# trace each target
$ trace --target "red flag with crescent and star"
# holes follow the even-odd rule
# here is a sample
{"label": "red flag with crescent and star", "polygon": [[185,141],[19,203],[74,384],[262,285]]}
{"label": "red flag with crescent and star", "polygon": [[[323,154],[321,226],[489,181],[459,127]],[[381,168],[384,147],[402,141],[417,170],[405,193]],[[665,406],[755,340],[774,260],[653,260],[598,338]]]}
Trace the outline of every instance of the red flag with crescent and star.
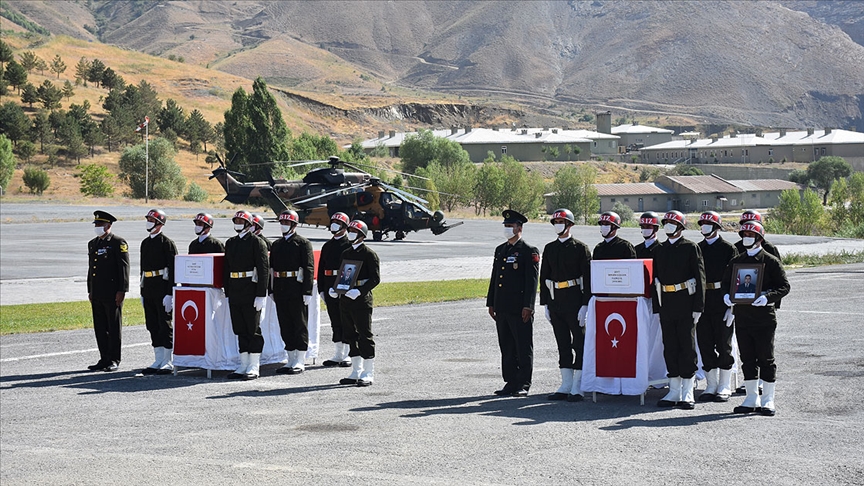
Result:
{"label": "red flag with crescent and star", "polygon": [[201,356],[205,355],[206,328],[206,291],[200,290],[175,288],[174,297],[174,354],[184,356],[190,355]]}
{"label": "red flag with crescent and star", "polygon": [[637,320],[637,304],[636,300],[620,301],[598,301],[596,303],[595,364],[596,376],[614,378],[636,378],[636,373],[638,327]]}

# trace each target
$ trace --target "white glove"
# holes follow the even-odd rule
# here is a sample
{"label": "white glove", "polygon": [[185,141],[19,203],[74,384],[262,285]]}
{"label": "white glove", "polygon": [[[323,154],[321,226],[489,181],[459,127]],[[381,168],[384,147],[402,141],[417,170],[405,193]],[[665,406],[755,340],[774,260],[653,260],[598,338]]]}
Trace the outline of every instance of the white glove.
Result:
{"label": "white glove", "polygon": [[692,312],[692,316],[693,318],[694,324],[697,324],[702,314],[701,312]]}
{"label": "white glove", "polygon": [[254,303],[254,307],[257,311],[261,311],[265,306],[265,303],[266,297],[255,297]]}
{"label": "white glove", "polygon": [[319,296],[321,300],[325,300],[325,292],[321,292],[320,291]]}
{"label": "white glove", "polygon": [[768,302],[767,296],[761,295],[756,300],[751,303],[752,306],[759,307],[766,306]]}
{"label": "white glove", "polygon": [[310,295],[304,295],[303,298],[304,305],[309,306],[312,301],[312,296]]}
{"label": "white glove", "polygon": [[173,307],[173,299],[171,295],[167,295],[163,297],[163,301],[162,302],[165,309],[166,313],[170,313]]}
{"label": "white glove", "polygon": [[586,319],[587,315],[588,307],[587,305],[582,305],[584,306],[581,306],[578,312],[578,316],[577,318],[579,322],[580,327],[585,327]]}
{"label": "white glove", "polygon": [[548,306],[544,306],[545,312],[545,317],[551,324],[551,314],[549,310]]}
{"label": "white glove", "polygon": [[144,299],[142,295],[140,298],[140,301],[143,308],[144,305]]}
{"label": "white glove", "polygon": [[731,302],[729,294],[724,294],[723,299],[724,303],[729,307],[733,307],[734,305],[735,304]]}
{"label": "white glove", "polygon": [[275,303],[275,296],[271,293],[266,296]]}
{"label": "white glove", "polygon": [[360,291],[357,289],[349,289],[345,294],[345,296],[353,300],[357,299],[360,295]]}
{"label": "white glove", "polygon": [[338,296],[337,292],[332,288],[331,287],[328,291],[328,295],[332,298],[336,299]]}
{"label": "white glove", "polygon": [[729,308],[724,315],[724,320],[726,323],[726,327],[731,327],[734,321],[734,315],[732,312],[732,308]]}

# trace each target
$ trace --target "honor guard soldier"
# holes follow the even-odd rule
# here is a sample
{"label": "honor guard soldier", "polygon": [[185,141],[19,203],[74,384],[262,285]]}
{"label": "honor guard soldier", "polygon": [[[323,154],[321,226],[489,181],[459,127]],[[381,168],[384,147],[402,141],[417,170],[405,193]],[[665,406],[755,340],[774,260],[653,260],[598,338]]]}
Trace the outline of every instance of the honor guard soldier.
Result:
{"label": "honor guard soldier", "polygon": [[360,220],[353,220],[348,224],[347,235],[350,245],[341,255],[341,261],[361,261],[354,286],[340,296],[332,287],[328,292],[331,298],[339,298],[339,305],[343,327],[343,339],[349,343],[349,354],[351,361],[352,371],[348,377],[340,380],[341,385],[355,385],[363,387],[372,385],[374,380],[374,369],[375,347],[372,330],[373,296],[372,291],[380,282],[380,263],[377,254],[364,243],[368,233],[368,225]]}
{"label": "honor guard soldier", "polygon": [[204,213],[198,213],[194,219],[196,239],[189,244],[189,254],[224,253],[225,249],[224,244],[214,237],[210,235],[214,223],[214,219],[211,215]]}
{"label": "honor guard soldier", "polygon": [[324,243],[320,251],[319,264],[317,270],[317,281],[319,286],[321,299],[325,301],[332,331],[332,341],[335,346],[334,356],[330,359],[323,362],[323,366],[328,367],[340,366],[345,367],[352,366],[349,357],[350,346],[347,340],[343,339],[343,326],[340,313],[339,298],[331,298],[327,290],[333,287],[339,272],[343,252],[351,246],[346,236],[348,225],[350,221],[346,213],[338,212],[332,215],[329,229],[333,236],[330,240]]}
{"label": "honor guard soldier", "polygon": [[253,233],[257,236],[262,239],[269,252],[272,246],[272,242],[268,238],[262,234],[264,227],[265,222],[263,216],[256,214],[252,214],[253,225],[254,225]]}
{"label": "honor guard soldier", "polygon": [[559,360],[558,364],[563,382],[556,392],[548,396],[549,400],[581,401],[583,397],[581,387],[585,318],[591,296],[590,285],[590,249],[582,242],[571,237],[570,229],[576,223],[572,212],[566,209],[558,209],[552,215],[551,219],[557,238],[544,247],[540,269],[540,304],[545,306],[545,314],[552,326],[558,349]]}
{"label": "honor guard soldier", "polygon": [[[761,224],[755,221],[750,221],[741,225],[739,233],[746,251],[732,259],[727,267],[722,281],[725,304],[732,308],[735,318],[736,335],[742,363],[746,396],[742,404],[734,408],[734,413],[751,413],[757,411],[764,415],[771,416],[775,415],[774,397],[775,393],[776,367],[774,353],[774,340],[777,323],[775,311],[775,304],[790,292],[790,285],[780,260],[760,246],[764,241],[764,230]],[[763,264],[761,294],[750,304],[733,304],[729,296],[734,265],[739,264]],[[760,398],[758,387],[758,378],[763,381],[763,391]]]}
{"label": "honor guard soldier", "polygon": [[[739,225],[743,225],[749,222],[756,222],[764,226],[763,218],[759,212],[754,210],[746,210],[741,214],[739,221]],[[774,256],[782,262],[782,258],[778,249],[767,240],[762,240],[761,248]],[[734,244],[739,255],[747,252],[747,247],[743,244],[743,240],[740,240]]]}
{"label": "honor guard soldier", "polygon": [[697,358],[695,338],[695,329],[704,308],[705,290],[705,273],[700,247],[682,236],[687,221],[680,211],[668,211],[662,221],[667,238],[655,251],[653,259],[655,285],[652,292],[654,313],[659,313],[662,332],[663,350],[669,381],[669,393],[657,403],[661,407],[678,406],[685,409],[694,409],[694,381],[697,368]]}
{"label": "honor guard soldier", "polygon": [[502,375],[506,385],[501,389],[494,392],[497,396],[527,396],[532,382],[533,362],[533,335],[534,305],[538,284],[539,265],[540,257],[538,249],[528,244],[521,238],[523,225],[528,219],[516,211],[507,209],[503,212],[504,236],[506,241],[495,249],[493,268],[488,290],[486,304],[490,316],[495,320],[499,346],[502,356],[501,361]]}
{"label": "honor guard soldier", "polygon": [[305,356],[308,349],[308,308],[312,298],[314,263],[312,246],[309,240],[296,233],[296,228],[299,222],[298,214],[292,210],[285,210],[279,215],[279,220],[282,237],[275,241],[270,248],[270,267],[272,279],[272,296],[275,303],[281,334],[288,356],[287,364],[276,371],[281,374],[299,374],[305,370]]}
{"label": "honor guard soldier", "polygon": [[658,214],[654,212],[645,212],[640,216],[639,223],[642,236],[644,241],[638,244],[634,247],[637,259],[652,259],[654,251],[657,247],[657,233],[660,227],[660,218]]}
{"label": "honor guard soldier", "polygon": [[621,225],[621,218],[617,213],[610,211],[602,213],[598,220],[601,235],[605,240],[596,245],[593,252],[592,259],[597,260],[624,259],[632,259],[636,258],[636,253],[634,248],[631,243],[617,236],[617,231]]}
{"label": "honor guard soldier", "polygon": [[173,241],[162,232],[167,220],[165,212],[159,209],[151,209],[146,216],[146,226],[149,236],[142,241],[140,251],[141,281],[141,295],[146,327],[149,332],[155,356],[155,362],[143,370],[142,374],[169,374],[173,372],[172,354],[173,350],[173,333],[171,313],[173,307],[174,261],[178,251]]}
{"label": "honor guard soldier", "polygon": [[88,242],[88,254],[89,268],[87,281],[88,297],[91,304],[95,334],[100,357],[97,363],[88,367],[91,371],[117,371],[121,358],[121,342],[122,308],[126,293],[129,288],[129,261],[128,244],[124,239],[110,232],[111,227],[116,218],[105,211],[95,211],[93,223],[96,237]]}
{"label": "honor guard soldier", "polygon": [[731,394],[731,376],[734,359],[732,354],[733,320],[731,309],[727,308],[723,300],[722,281],[726,268],[731,260],[739,254],[733,245],[725,240],[718,234],[721,227],[721,216],[712,210],[701,214],[698,222],[704,239],[698,243],[703,258],[706,278],[704,311],[697,324],[697,339],[707,383],[706,388],[699,397],[699,401],[727,402]]}
{"label": "honor guard soldier", "polygon": [[262,239],[253,234],[254,225],[251,214],[246,211],[238,211],[233,218],[234,228],[238,235],[227,240],[224,262],[224,293],[229,302],[230,314],[234,333],[238,336],[240,358],[241,364],[234,373],[229,374],[228,378],[249,380],[259,378],[260,358],[264,343],[260,325],[260,314],[265,304],[269,258],[266,247]]}

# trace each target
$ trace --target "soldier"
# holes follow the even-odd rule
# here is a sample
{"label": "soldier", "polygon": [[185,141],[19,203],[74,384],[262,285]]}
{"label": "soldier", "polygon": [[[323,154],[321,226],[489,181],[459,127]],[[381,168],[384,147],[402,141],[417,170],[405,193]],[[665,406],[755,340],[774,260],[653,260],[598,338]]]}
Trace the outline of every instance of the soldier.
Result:
{"label": "soldier", "polygon": [[280,228],[283,236],[274,242],[270,250],[270,266],[272,278],[272,294],[276,307],[281,334],[288,356],[287,364],[276,371],[281,374],[299,374],[305,370],[305,356],[308,349],[308,306],[311,302],[312,296],[314,262],[312,246],[309,240],[296,233],[296,228],[299,222],[299,215],[294,210],[285,210],[279,216]]}
{"label": "soldier", "polygon": [[687,223],[684,215],[678,211],[668,211],[662,220],[667,240],[658,246],[653,256],[655,284],[652,292],[654,312],[660,315],[665,362],[669,379],[669,393],[657,403],[661,407],[678,406],[685,409],[693,409],[695,405],[693,392],[697,360],[695,337],[695,329],[704,308],[705,290],[705,275],[703,259],[699,247],[681,235]]}
{"label": "soldier", "polygon": [[260,325],[260,314],[265,304],[269,259],[267,249],[262,239],[254,235],[252,215],[246,211],[238,211],[233,218],[234,228],[238,235],[227,240],[224,262],[224,290],[229,306],[233,330],[238,337],[241,365],[228,378],[249,380],[259,378],[260,358],[264,343]]}
{"label": "soldier", "polygon": [[699,225],[704,239],[698,243],[704,262],[706,280],[705,304],[703,313],[697,324],[697,339],[707,382],[706,388],[699,397],[699,401],[727,402],[731,394],[731,376],[734,359],[732,353],[733,319],[731,309],[727,308],[723,302],[722,281],[726,268],[730,262],[738,253],[734,246],[719,235],[721,227],[721,216],[712,210],[700,214]]}
{"label": "soldier", "polygon": [[336,212],[331,217],[330,231],[334,236],[324,244],[321,249],[317,271],[317,281],[319,286],[321,299],[325,301],[332,329],[332,341],[336,347],[333,358],[324,361],[322,366],[329,367],[339,366],[344,367],[351,366],[351,361],[348,357],[350,349],[349,343],[343,339],[343,329],[338,298],[332,298],[325,289],[332,288],[338,275],[343,252],[351,245],[346,236],[348,225],[350,221],[346,213]]}
{"label": "soldier", "polygon": [[[765,224],[761,215],[757,210],[746,210],[741,214],[739,221],[739,225],[743,225],[749,222],[757,222],[761,225]],[[782,262],[782,258],[777,247],[766,240],[762,240],[761,248],[774,256]],[[743,243],[743,240],[740,240],[734,244],[739,255],[746,252],[747,249]],[[775,307],[779,309],[779,305]]]}
{"label": "soldier", "polygon": [[[745,251],[732,259],[726,269],[722,282],[725,303],[734,312],[737,340],[741,356],[746,396],[742,404],[734,408],[734,413],[751,413],[757,411],[764,415],[775,416],[774,396],[775,392],[776,368],[774,354],[774,340],[777,323],[774,307],[778,301],[789,293],[790,286],[781,262],[778,258],[763,249],[761,245],[764,241],[764,230],[761,224],[755,221],[750,221],[742,224],[739,232]],[[729,296],[734,265],[738,263],[745,264],[764,264],[761,293],[751,304],[738,304],[733,306]],[[760,398],[757,378],[762,380],[764,389]]]}
{"label": "soldier", "polygon": [[347,238],[352,245],[341,254],[341,261],[361,261],[355,285],[339,297],[332,287],[328,292],[331,298],[339,298],[339,305],[343,327],[343,339],[349,343],[352,371],[349,377],[340,380],[340,384],[346,385],[369,386],[373,384],[374,374],[375,344],[372,331],[373,296],[372,291],[380,282],[380,263],[377,254],[364,243],[368,233],[368,226],[362,220],[353,220],[348,225]]}
{"label": "soldier", "polygon": [[268,238],[262,234],[265,222],[263,216],[256,214],[252,214],[253,225],[253,233],[257,236],[262,239],[265,244],[268,251],[272,248],[272,242]]}
{"label": "soldier", "polygon": [[552,326],[558,349],[559,360],[558,364],[563,382],[556,392],[548,396],[549,400],[567,400],[572,402],[581,401],[583,397],[581,386],[585,318],[591,296],[590,287],[590,249],[582,242],[571,237],[570,230],[576,222],[571,210],[559,209],[552,214],[551,222],[554,226],[557,239],[547,244],[544,249],[540,272],[540,304],[545,306],[545,314]]}
{"label": "soldier", "polygon": [[111,233],[111,227],[116,218],[105,211],[95,211],[93,221],[96,237],[88,242],[89,268],[87,281],[88,297],[91,304],[95,334],[100,355],[99,361],[95,364],[87,367],[92,371],[117,371],[121,358],[121,342],[122,308],[126,293],[129,288],[129,263],[128,244],[124,239]]}
{"label": "soldier", "polygon": [[210,235],[214,222],[214,220],[211,215],[204,213],[198,213],[193,220],[195,224],[195,234],[199,236],[189,244],[189,254],[222,253],[226,251],[223,243],[214,237]]}
{"label": "soldier", "polygon": [[635,246],[636,259],[652,259],[654,251],[657,247],[657,233],[660,227],[660,219],[658,214],[654,212],[645,212],[640,217],[639,224],[644,241]]}
{"label": "soldier", "polygon": [[532,382],[533,362],[533,336],[534,304],[537,291],[540,255],[538,249],[526,243],[521,237],[523,225],[528,219],[516,211],[507,209],[503,212],[504,236],[506,241],[495,249],[493,268],[488,290],[486,304],[490,316],[495,320],[499,346],[502,356],[501,367],[505,386],[494,393],[500,396],[527,396]]}
{"label": "soldier", "polygon": [[173,370],[172,356],[173,348],[173,333],[171,313],[173,305],[174,269],[174,259],[177,254],[177,249],[173,241],[162,232],[168,218],[164,211],[152,208],[146,216],[146,228],[150,235],[142,241],[140,250],[141,282],[141,295],[146,327],[150,334],[155,356],[155,362],[143,370],[142,374],[170,374]]}
{"label": "soldier", "polygon": [[608,211],[601,214],[598,221],[600,228],[600,232],[605,240],[596,245],[593,252],[592,259],[597,260],[624,259],[632,259],[636,258],[636,253],[634,248],[631,243],[617,236],[617,231],[621,225],[621,218],[616,212]]}

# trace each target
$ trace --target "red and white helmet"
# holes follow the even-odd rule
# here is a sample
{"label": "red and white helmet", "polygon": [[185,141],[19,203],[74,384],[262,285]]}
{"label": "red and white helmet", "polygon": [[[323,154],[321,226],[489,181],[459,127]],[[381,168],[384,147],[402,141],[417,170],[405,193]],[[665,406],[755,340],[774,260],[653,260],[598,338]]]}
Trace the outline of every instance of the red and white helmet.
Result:
{"label": "red and white helmet", "polygon": [[232,219],[235,220],[240,219],[251,225],[254,224],[253,217],[251,213],[242,209],[241,211],[236,212]]}
{"label": "red and white helmet", "polygon": [[621,220],[620,216],[616,213],[611,211],[606,211],[601,214],[598,220],[598,225],[602,225],[606,224],[611,225],[619,229],[621,225]]}
{"label": "red and white helmet", "polygon": [[335,212],[331,217],[331,222],[337,222],[347,227],[350,223],[350,219],[347,214],[340,212]]}
{"label": "red and white helmet", "polygon": [[644,213],[640,216],[639,223],[640,226],[651,226],[659,228],[660,224],[660,219],[658,214],[654,212],[649,211]]}
{"label": "red and white helmet", "polygon": [[360,233],[364,237],[366,237],[368,232],[368,227],[366,223],[360,220],[353,220],[349,223],[348,228],[350,230],[354,230]]}
{"label": "red and white helmet", "polygon": [[711,211],[706,211],[701,214],[698,223],[699,225],[708,224],[712,224],[718,227],[721,227],[721,216],[717,212]]}
{"label": "red and white helmet", "polygon": [[567,221],[572,224],[575,224],[575,218],[573,214],[570,210],[563,208],[559,209],[556,209],[550,218],[550,222],[559,219],[563,219]]}
{"label": "red and white helmet", "polygon": [[194,222],[203,224],[205,226],[212,228],[214,223],[213,217],[211,215],[204,213],[198,213],[193,220]]}
{"label": "red and white helmet", "polygon": [[666,212],[661,222],[665,225],[668,222],[672,222],[677,224],[682,227],[686,227],[686,218],[684,214],[676,210]]}
{"label": "red and white helmet", "polygon": [[299,224],[299,215],[294,211],[289,209],[283,211],[279,216],[279,220],[280,224]]}
{"label": "red and white helmet", "polygon": [[739,236],[743,237],[743,232],[752,232],[758,235],[759,238],[764,240],[764,229],[761,223],[754,221],[749,221],[742,224],[739,230]]}
{"label": "red and white helmet", "polygon": [[264,227],[265,222],[263,216],[262,216],[258,214],[252,214],[252,221],[254,225],[255,226],[260,229],[263,229]]}
{"label": "red and white helmet", "polygon": [[742,213],[738,224],[743,224],[749,221],[753,221],[757,222],[761,224],[763,221],[761,214],[757,211],[753,210],[747,210]]}
{"label": "red and white helmet", "polygon": [[164,225],[167,220],[167,216],[165,212],[159,209],[151,209],[147,214],[145,218],[152,218],[156,220],[157,224]]}

